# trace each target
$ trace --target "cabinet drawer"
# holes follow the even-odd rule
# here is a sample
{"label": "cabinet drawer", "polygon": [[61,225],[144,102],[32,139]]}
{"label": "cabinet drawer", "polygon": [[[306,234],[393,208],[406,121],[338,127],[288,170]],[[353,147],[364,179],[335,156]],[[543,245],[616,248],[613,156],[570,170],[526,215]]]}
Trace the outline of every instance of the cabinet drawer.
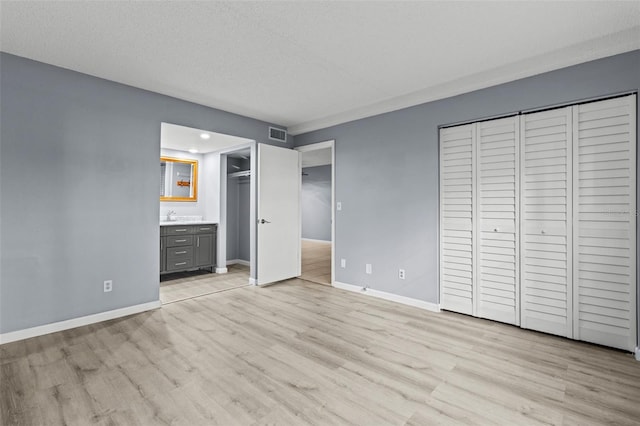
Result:
{"label": "cabinet drawer", "polygon": [[195,232],[199,234],[207,234],[216,232],[216,225],[199,225],[195,227]]}
{"label": "cabinet drawer", "polygon": [[175,247],[167,248],[167,260],[169,261],[191,260],[193,257],[193,246],[185,246],[183,247]]}
{"label": "cabinet drawer", "polygon": [[192,234],[194,230],[194,226],[167,226],[169,227],[165,227],[165,235],[169,236],[176,235],[185,235]]}
{"label": "cabinet drawer", "polygon": [[166,237],[166,246],[169,247],[190,246],[193,245],[193,236],[191,235],[185,235],[183,236],[170,236]]}
{"label": "cabinet drawer", "polygon": [[191,268],[193,265],[193,260],[194,259],[191,258],[187,259],[175,259],[171,260],[167,259],[166,271],[170,271],[181,270]]}

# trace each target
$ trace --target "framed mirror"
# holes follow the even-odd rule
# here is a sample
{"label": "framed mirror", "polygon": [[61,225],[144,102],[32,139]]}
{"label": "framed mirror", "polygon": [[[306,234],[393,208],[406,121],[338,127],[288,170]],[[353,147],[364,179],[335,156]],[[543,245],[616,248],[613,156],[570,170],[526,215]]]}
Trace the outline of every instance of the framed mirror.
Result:
{"label": "framed mirror", "polygon": [[197,160],[182,159],[167,157],[160,157],[160,201],[197,201],[197,184],[198,178],[197,174],[198,164]]}

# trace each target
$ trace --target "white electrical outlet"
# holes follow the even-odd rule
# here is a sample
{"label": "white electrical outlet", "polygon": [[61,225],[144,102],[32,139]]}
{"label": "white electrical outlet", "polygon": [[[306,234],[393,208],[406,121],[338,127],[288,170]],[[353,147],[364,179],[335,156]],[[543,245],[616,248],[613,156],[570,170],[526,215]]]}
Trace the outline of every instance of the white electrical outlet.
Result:
{"label": "white electrical outlet", "polygon": [[405,270],[403,269],[399,269],[399,279],[400,279],[404,280],[405,278]]}
{"label": "white electrical outlet", "polygon": [[337,202],[336,204],[336,208],[339,212],[340,211],[342,210],[342,206],[341,202]]}
{"label": "white electrical outlet", "polygon": [[344,259],[341,259],[341,266],[342,268],[346,268],[346,259],[342,258]]}
{"label": "white electrical outlet", "polygon": [[111,292],[113,288],[113,281],[111,280],[105,280],[104,283],[104,288],[103,286],[104,292]]}
{"label": "white electrical outlet", "polygon": [[366,274],[372,274],[372,265],[370,264],[366,264]]}

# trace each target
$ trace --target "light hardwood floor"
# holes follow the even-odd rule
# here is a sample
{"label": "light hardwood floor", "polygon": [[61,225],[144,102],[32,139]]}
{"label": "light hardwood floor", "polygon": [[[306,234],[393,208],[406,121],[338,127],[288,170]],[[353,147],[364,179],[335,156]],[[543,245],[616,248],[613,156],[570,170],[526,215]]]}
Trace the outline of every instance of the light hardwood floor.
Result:
{"label": "light hardwood floor", "polygon": [[302,240],[302,274],[300,278],[317,283],[331,286],[331,242],[325,242]]}
{"label": "light hardwood floor", "polygon": [[168,304],[154,311],[0,346],[0,425],[230,425],[303,424],[388,425],[471,424],[527,425],[548,424],[585,425],[598,424],[637,425],[640,418],[640,365],[630,354],[452,313],[434,313],[299,280],[292,280],[264,288],[244,287]]}
{"label": "light hardwood floor", "polygon": [[224,274],[217,274],[204,271],[200,272],[186,272],[161,275],[160,292],[160,299],[163,304],[172,303],[191,298],[249,285],[248,281],[249,267],[238,264],[228,265],[228,273]]}

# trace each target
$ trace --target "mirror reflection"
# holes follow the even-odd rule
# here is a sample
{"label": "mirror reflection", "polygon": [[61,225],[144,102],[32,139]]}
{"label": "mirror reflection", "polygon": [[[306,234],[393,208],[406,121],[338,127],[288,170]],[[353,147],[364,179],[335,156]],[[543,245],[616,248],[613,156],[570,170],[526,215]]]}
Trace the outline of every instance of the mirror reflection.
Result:
{"label": "mirror reflection", "polygon": [[197,201],[197,160],[190,160],[167,157],[160,157],[160,201]]}

